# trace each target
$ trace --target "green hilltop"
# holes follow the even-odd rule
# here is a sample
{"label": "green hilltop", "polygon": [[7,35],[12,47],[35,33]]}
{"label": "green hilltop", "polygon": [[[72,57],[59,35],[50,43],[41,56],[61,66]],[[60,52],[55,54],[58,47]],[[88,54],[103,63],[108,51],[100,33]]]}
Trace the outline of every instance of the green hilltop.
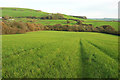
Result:
{"label": "green hilltop", "polygon": [[48,13],[36,10],[32,9],[20,8],[2,8],[2,14],[3,18],[5,16],[17,17],[21,17],[32,16],[40,17],[48,15]]}
{"label": "green hilltop", "polygon": [[[58,14],[56,13],[50,13],[44,12],[40,10],[29,9],[25,8],[11,8],[5,7],[7,8],[3,7],[2,8],[2,17],[6,16],[15,17],[29,17],[27,16],[36,17],[42,17],[47,16],[53,14]],[[89,20],[95,21],[96,20],[88,19],[84,19],[71,16],[63,14],[64,16],[64,18],[71,19],[78,19],[86,21],[86,20],[90,21]],[[82,17],[82,16],[81,15],[81,17]]]}

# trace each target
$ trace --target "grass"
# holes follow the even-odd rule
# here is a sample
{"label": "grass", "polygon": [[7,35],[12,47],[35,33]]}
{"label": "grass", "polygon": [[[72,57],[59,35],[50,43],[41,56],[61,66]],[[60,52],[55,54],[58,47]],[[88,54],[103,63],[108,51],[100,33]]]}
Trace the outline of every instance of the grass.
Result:
{"label": "grass", "polygon": [[40,23],[44,25],[53,25],[57,24],[68,25],[66,24],[72,25],[76,24],[76,21],[69,20],[70,22],[71,23],[67,23],[67,20],[38,20],[37,23]]}
{"label": "grass", "polygon": [[2,8],[2,16],[4,17],[5,16],[18,17],[22,17],[31,16],[40,17],[47,16],[49,14],[45,12],[44,12],[31,9],[21,8]]}
{"label": "grass", "polygon": [[118,36],[106,34],[99,33],[85,32],[70,32],[58,31],[60,32],[54,31],[39,31],[37,32],[31,32],[24,34],[7,35],[3,35],[3,50],[2,58],[3,56],[2,62],[3,66],[2,67],[2,77],[5,78],[55,78],[117,78],[118,76],[118,59],[117,61],[118,55]]}
{"label": "grass", "polygon": [[113,27],[114,29],[118,31],[118,22],[112,22],[102,21],[98,22],[100,21],[84,21],[86,22],[82,22],[86,24],[91,24],[95,27],[98,27],[104,25],[109,25]]}

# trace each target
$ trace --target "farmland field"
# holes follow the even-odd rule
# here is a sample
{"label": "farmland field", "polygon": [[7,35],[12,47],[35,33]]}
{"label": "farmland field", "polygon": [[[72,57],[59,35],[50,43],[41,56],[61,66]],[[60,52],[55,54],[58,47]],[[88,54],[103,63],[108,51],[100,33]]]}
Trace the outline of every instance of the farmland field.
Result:
{"label": "farmland field", "polygon": [[3,40],[2,46],[3,44],[2,57],[2,74],[3,78],[117,78],[118,76],[118,36],[106,34],[89,32],[78,32],[50,31],[39,31],[35,32],[29,32],[25,34],[4,35],[3,36]]}
{"label": "farmland field", "polygon": [[120,22],[114,22],[102,21],[98,22],[100,21],[87,21],[83,23],[87,24],[91,24],[95,27],[101,26],[104,25],[111,25],[114,29],[118,31],[118,23]]}
{"label": "farmland field", "polygon": [[[1,15],[3,16],[7,16],[18,17],[23,16],[21,17],[29,16],[35,16],[39,17],[49,15],[46,13],[41,11],[37,11],[32,9],[20,8],[1,8],[3,9],[2,12],[3,13],[5,13]],[[31,15],[31,14],[32,14],[33,15]]]}

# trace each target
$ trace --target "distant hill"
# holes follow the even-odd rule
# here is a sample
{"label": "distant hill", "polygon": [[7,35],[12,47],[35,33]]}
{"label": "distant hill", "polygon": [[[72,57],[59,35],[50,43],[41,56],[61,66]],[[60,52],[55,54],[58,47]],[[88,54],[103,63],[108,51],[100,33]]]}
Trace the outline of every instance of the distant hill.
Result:
{"label": "distant hill", "polygon": [[110,21],[118,21],[118,18],[90,18],[88,19],[99,20]]}

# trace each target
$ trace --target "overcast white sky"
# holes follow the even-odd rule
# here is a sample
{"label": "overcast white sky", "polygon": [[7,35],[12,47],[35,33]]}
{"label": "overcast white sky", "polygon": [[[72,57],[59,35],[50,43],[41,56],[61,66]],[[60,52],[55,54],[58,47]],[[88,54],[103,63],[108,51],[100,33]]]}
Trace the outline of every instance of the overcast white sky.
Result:
{"label": "overcast white sky", "polygon": [[117,18],[118,16],[118,4],[119,0],[0,0],[0,7],[13,7],[28,8],[32,9],[41,10],[45,12],[56,13],[61,13],[69,15],[85,16],[87,16],[89,18]]}

